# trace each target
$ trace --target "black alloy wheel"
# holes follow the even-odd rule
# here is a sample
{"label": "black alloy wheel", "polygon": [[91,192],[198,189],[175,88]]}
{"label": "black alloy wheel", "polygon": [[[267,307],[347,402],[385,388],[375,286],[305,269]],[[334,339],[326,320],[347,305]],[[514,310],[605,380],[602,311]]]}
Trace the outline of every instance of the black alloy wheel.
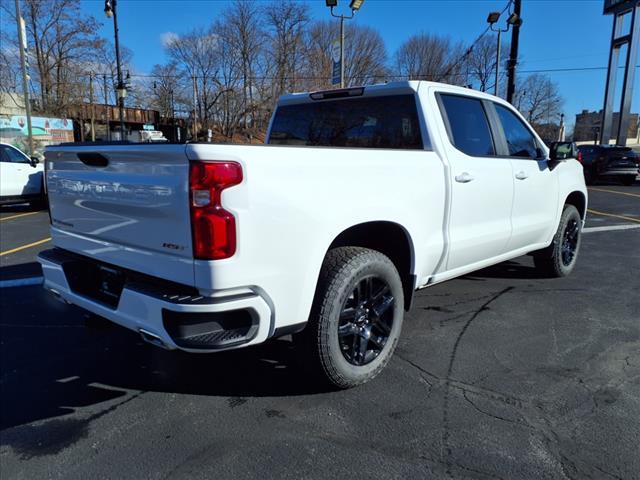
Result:
{"label": "black alloy wheel", "polygon": [[577,248],[580,229],[580,226],[578,222],[575,218],[570,218],[564,231],[561,251],[562,263],[566,266],[570,266],[575,256]]}
{"label": "black alloy wheel", "polygon": [[387,282],[381,278],[373,276],[369,276],[362,279],[356,286],[350,296],[346,299],[340,314],[338,329],[338,334],[341,351],[344,357],[350,364],[358,366],[366,365],[378,357],[386,345],[393,326],[394,311],[393,307],[395,299]]}

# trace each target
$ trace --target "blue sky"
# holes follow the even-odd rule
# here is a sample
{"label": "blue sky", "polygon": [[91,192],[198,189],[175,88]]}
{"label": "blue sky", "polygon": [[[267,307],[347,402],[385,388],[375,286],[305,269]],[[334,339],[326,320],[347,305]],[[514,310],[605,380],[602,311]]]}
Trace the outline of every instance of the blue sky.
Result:
{"label": "blue sky", "polygon": [[[603,0],[523,0],[522,17],[524,22],[521,31],[521,71],[607,66],[612,17],[602,15]],[[386,42],[389,56],[408,36],[421,31],[443,35],[468,43],[474,40],[486,26],[487,12],[502,10],[508,0],[367,0],[352,22],[372,26],[380,32]],[[150,72],[152,65],[166,61],[161,40],[162,34],[168,32],[183,33],[200,26],[208,26],[230,2],[222,0],[118,0],[118,14],[121,42],[134,52],[134,64],[137,72]],[[574,115],[584,109],[595,110],[602,108],[606,70],[577,72],[551,72],[547,73],[559,86],[565,101],[564,111],[569,123],[573,123]],[[103,15],[104,2],[100,0],[86,0],[82,2],[83,10],[104,22],[101,34],[112,38],[113,28]],[[329,18],[329,13],[322,0],[307,1],[313,18]],[[635,94],[631,111],[640,111],[640,94]],[[636,69],[636,92],[640,92],[640,69]],[[345,10],[349,0],[339,0],[339,5]]]}

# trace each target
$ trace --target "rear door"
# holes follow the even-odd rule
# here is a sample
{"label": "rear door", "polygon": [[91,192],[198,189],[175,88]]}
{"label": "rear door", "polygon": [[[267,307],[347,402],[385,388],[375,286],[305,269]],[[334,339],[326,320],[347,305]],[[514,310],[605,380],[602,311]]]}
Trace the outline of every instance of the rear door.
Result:
{"label": "rear door", "polygon": [[496,157],[496,147],[487,116],[485,101],[477,98],[457,94],[439,93],[437,97],[449,140],[447,155],[451,169],[451,205],[449,225],[449,239],[450,243],[447,270],[452,270],[498,256],[505,253],[511,232],[511,209],[513,193],[513,177],[510,160]]}
{"label": "rear door", "polygon": [[503,140],[498,146],[499,155],[511,162],[513,172],[514,186],[512,217],[512,234],[507,249],[510,251],[544,242],[549,239],[554,229],[558,202],[558,173],[549,168],[545,152],[534,134],[522,119],[510,108],[502,104],[492,103],[496,114],[498,137]]}
{"label": "rear door", "polygon": [[48,194],[55,245],[102,261],[184,284],[193,284],[193,267],[188,184],[188,164],[184,145],[143,145],[79,147],[53,147],[46,150]]}

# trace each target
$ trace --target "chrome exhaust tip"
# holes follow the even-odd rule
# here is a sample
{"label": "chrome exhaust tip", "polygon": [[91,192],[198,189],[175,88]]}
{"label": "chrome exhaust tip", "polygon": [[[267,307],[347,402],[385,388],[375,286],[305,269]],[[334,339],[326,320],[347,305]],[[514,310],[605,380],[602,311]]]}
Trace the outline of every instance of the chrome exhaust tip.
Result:
{"label": "chrome exhaust tip", "polygon": [[170,349],[162,339],[157,335],[143,329],[139,329],[139,333],[144,341],[158,347],[168,350]]}

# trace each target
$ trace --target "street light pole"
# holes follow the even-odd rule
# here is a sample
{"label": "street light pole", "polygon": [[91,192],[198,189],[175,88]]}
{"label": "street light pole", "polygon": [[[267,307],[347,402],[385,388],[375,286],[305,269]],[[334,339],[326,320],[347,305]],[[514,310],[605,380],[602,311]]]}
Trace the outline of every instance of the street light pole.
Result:
{"label": "street light pole", "polygon": [[113,17],[116,56],[117,76],[117,84],[116,89],[118,102],[120,123],[121,140],[124,140],[124,133],[125,129],[124,120],[124,100],[126,96],[126,87],[123,80],[120,56],[119,41],[119,33],[117,21],[117,0],[105,0],[105,8],[104,10],[107,17]]}
{"label": "street light pole", "polygon": [[512,13],[507,20],[507,25],[505,29],[495,28],[494,27],[498,21],[501,15],[501,12],[492,12],[487,16],[487,21],[490,25],[490,29],[498,33],[497,38],[497,50],[496,59],[495,76],[494,95],[499,96],[499,78],[500,70],[501,48],[501,34],[504,32],[508,32],[511,26],[518,27],[522,22],[519,16],[519,13]]}
{"label": "street light pole", "polygon": [[351,0],[350,5],[351,15],[338,15],[334,13],[334,8],[337,6],[338,0],[326,0],[326,6],[330,8],[330,12],[333,17],[340,19],[340,88],[345,88],[345,24],[345,20],[354,18],[355,12],[359,10],[364,2],[364,0]]}

